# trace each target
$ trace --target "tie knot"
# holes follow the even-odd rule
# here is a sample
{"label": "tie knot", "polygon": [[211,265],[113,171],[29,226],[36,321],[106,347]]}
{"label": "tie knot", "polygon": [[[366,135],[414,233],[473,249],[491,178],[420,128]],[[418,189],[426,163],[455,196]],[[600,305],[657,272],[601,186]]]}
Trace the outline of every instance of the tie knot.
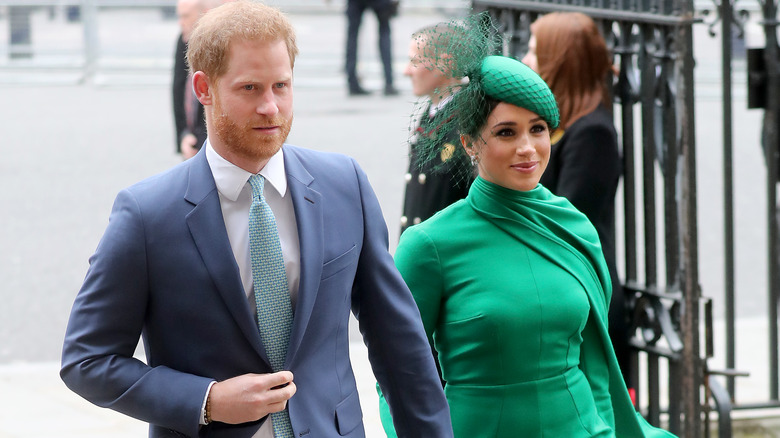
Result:
{"label": "tie knot", "polygon": [[265,180],[263,176],[259,174],[255,174],[250,177],[248,181],[252,187],[253,197],[258,198],[262,198],[263,196],[264,182]]}

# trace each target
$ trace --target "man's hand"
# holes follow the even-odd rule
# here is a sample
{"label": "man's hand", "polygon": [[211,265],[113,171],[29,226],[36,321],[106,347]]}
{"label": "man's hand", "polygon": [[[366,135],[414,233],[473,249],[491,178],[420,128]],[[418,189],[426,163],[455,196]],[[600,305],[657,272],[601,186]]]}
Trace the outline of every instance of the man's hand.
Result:
{"label": "man's hand", "polygon": [[198,152],[197,145],[197,139],[195,135],[191,134],[187,134],[182,137],[180,145],[182,157],[186,160],[194,156]]}
{"label": "man's hand", "polygon": [[293,374],[287,370],[270,374],[246,374],[216,383],[212,386],[209,397],[210,407],[210,415],[212,420],[231,424],[237,424],[259,420],[270,413],[284,411],[287,401],[296,393],[296,387],[293,381]]}

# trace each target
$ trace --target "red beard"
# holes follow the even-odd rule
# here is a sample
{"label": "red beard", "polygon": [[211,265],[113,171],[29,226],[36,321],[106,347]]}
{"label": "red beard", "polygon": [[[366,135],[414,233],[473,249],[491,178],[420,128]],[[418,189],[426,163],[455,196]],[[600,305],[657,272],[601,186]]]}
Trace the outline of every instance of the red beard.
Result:
{"label": "red beard", "polygon": [[[215,98],[213,114],[213,122],[216,135],[220,138],[225,147],[233,153],[254,161],[269,159],[281,148],[291,130],[292,118],[287,119],[281,116],[269,117],[261,117],[257,121],[241,126],[223,112],[219,100]],[[279,126],[280,133],[270,136],[258,136],[252,129],[257,126]]]}

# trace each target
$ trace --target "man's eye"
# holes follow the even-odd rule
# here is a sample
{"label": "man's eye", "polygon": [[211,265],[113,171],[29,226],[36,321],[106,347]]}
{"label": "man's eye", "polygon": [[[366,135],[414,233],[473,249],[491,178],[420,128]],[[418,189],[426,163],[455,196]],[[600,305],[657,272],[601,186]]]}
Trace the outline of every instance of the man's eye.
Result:
{"label": "man's eye", "polygon": [[275,87],[278,88],[282,88],[286,87],[287,84],[285,83],[279,83],[275,84]]}
{"label": "man's eye", "polygon": [[248,91],[254,90],[255,88],[255,86],[253,85],[245,85],[243,88]]}

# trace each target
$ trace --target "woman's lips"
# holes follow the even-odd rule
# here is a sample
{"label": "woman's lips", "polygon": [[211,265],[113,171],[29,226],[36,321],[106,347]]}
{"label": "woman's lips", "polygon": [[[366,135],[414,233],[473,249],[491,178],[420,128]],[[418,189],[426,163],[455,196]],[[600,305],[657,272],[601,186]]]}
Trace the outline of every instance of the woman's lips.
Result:
{"label": "woman's lips", "polygon": [[516,170],[520,172],[527,173],[533,172],[538,166],[538,161],[534,161],[530,162],[526,162],[513,164],[511,167]]}

